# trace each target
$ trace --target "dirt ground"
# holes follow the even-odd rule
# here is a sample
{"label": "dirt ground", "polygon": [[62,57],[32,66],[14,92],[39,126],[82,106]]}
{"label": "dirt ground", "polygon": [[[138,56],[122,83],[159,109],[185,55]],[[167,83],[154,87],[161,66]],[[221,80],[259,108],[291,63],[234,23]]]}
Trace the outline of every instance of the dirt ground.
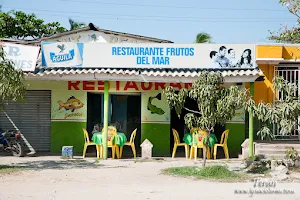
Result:
{"label": "dirt ground", "polygon": [[[23,171],[6,175],[0,174],[0,200],[25,200],[29,199],[40,200],[80,200],[89,198],[92,199],[117,200],[121,199],[154,200],[170,199],[174,200],[181,199],[207,199],[211,200],[256,199],[262,200],[271,199],[273,200],[287,198],[290,200],[300,200],[300,182],[276,182],[276,186],[272,188],[254,187],[254,183],[250,181],[242,183],[225,183],[209,181],[196,180],[189,178],[184,178],[162,175],[161,170],[169,167],[182,166],[201,165],[201,162],[195,164],[193,161],[181,158],[175,159],[167,159],[160,161],[143,162],[125,159],[117,160],[100,160],[98,163],[95,158],[90,157],[83,160],[79,158],[67,161],[62,159],[58,156],[44,156],[40,157],[27,157],[23,158],[7,157],[0,157],[0,165],[5,165],[12,164],[16,166],[22,166],[28,168]],[[269,193],[275,190],[283,192],[286,190],[294,191],[294,194],[254,194],[251,198],[251,194],[236,194],[234,190],[244,190],[245,192],[263,190],[269,190]],[[242,161],[231,161],[230,163],[237,165]],[[228,161],[221,161],[221,163],[228,163]],[[214,160],[208,163],[213,164]]]}

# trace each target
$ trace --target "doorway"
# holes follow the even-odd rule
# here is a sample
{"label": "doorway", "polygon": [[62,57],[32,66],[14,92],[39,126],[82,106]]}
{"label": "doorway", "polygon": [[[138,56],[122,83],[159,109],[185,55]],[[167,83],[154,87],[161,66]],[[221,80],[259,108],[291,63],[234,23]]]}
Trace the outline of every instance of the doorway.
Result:
{"label": "doorway", "polygon": [[[170,149],[172,154],[174,143],[174,138],[172,130],[172,128],[176,129],[179,135],[180,141],[183,142],[183,138],[185,133],[189,132],[189,130],[185,124],[184,120],[184,116],[189,112],[183,109],[181,114],[179,118],[173,108],[171,111],[171,117],[170,136],[171,140],[170,141]],[[186,101],[184,106],[192,110],[194,110],[198,111],[198,106],[196,101],[188,97],[187,96]],[[218,140],[219,142],[221,138],[221,134],[225,131],[225,126],[219,125],[217,124],[214,128],[214,132]],[[177,151],[176,156],[183,157],[185,156],[185,152],[184,148],[177,148]]]}
{"label": "doorway", "polygon": [[[134,139],[137,155],[141,154],[140,153],[141,133],[141,96],[138,92],[138,94],[111,94],[111,103],[112,107],[111,112],[111,124],[115,124],[117,128],[118,132],[124,132],[129,142],[132,132],[137,129],[135,140]],[[132,157],[132,151],[130,147],[124,147],[123,150],[123,158]]]}
{"label": "doorway", "polygon": [[[108,124],[116,127],[118,132],[123,132],[126,136],[129,142],[131,134],[137,127],[137,131],[135,140],[135,144],[137,155],[141,154],[140,153],[141,133],[141,95],[138,93],[130,94],[110,94],[109,99]],[[101,131],[103,124],[103,101],[104,97],[102,93],[88,93],[87,96],[88,97],[87,102],[87,130],[91,139],[92,136],[93,128],[98,123]],[[132,152],[130,147],[124,147],[123,150],[123,158],[128,157],[132,157]]]}
{"label": "doorway", "polygon": [[102,94],[94,93],[87,93],[87,131],[88,131],[90,138],[92,135],[92,133],[94,125],[102,122],[102,108],[101,104],[103,96]]}
{"label": "doorway", "polygon": [[[170,147],[171,153],[172,153],[174,145],[174,138],[172,130],[173,127],[178,132],[181,143],[183,140],[184,134],[188,132],[189,131],[185,124],[184,117],[188,112],[184,109],[183,109],[181,114],[178,118],[178,114],[177,116],[175,109],[172,109],[171,112],[171,124],[170,129],[171,127],[170,134],[171,134],[170,137],[171,138],[170,143]],[[197,110],[198,109],[197,102],[188,97],[187,96],[186,101],[184,106],[188,108],[193,110]],[[185,153],[184,148],[177,148],[177,152],[176,155],[181,157],[185,156],[184,151]]]}

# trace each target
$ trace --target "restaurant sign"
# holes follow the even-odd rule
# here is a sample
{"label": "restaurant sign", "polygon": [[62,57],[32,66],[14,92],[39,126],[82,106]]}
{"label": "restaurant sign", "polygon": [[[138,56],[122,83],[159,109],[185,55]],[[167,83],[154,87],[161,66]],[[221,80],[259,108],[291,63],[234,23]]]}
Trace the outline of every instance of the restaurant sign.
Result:
{"label": "restaurant sign", "polygon": [[[150,43],[124,43],[120,44],[100,43],[66,43],[42,44],[43,53],[43,57],[46,62],[43,62],[43,66],[52,67],[60,66],[61,67],[72,67],[77,66],[84,67],[123,68],[201,68],[205,69],[212,68],[241,68],[245,69],[252,68],[256,68],[255,59],[255,50],[256,46],[253,44],[192,44]],[[59,47],[64,47],[61,51]]]}
{"label": "restaurant sign", "polygon": [[15,69],[19,69],[23,71],[34,71],[35,69],[38,56],[40,48],[36,46],[32,46],[24,45],[9,43],[1,43],[6,54],[6,58],[12,61],[14,64]]}
{"label": "restaurant sign", "polygon": [[[109,90],[112,91],[136,92],[139,91],[149,91],[151,90],[156,91],[163,90],[168,86],[172,86],[173,88],[178,89],[178,90],[183,88],[188,89],[192,86],[192,83],[171,83],[147,82],[149,83],[143,82],[139,82],[129,81],[125,82],[115,81],[110,81],[109,84]],[[68,81],[68,90],[73,90],[78,91],[82,90],[89,91],[104,91],[104,81]]]}

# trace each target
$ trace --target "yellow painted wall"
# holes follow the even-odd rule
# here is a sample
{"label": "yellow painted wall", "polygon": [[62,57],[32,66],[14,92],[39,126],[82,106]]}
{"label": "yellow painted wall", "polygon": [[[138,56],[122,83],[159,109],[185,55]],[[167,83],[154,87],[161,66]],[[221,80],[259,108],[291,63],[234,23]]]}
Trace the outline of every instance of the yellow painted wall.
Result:
{"label": "yellow painted wall", "polygon": [[300,44],[299,47],[295,46],[283,47],[283,51],[282,56],[285,60],[298,60],[299,62],[300,58]]}
{"label": "yellow painted wall", "polygon": [[283,49],[282,46],[270,46],[266,45],[264,46],[257,46],[256,51],[256,58],[282,58],[282,53]]}
{"label": "yellow painted wall", "polygon": [[[254,87],[254,99],[257,103],[261,101],[268,102],[272,102],[274,98],[274,93],[272,81],[274,77],[274,69],[275,65],[273,64],[258,64],[258,66],[263,72],[265,81],[261,82],[255,82]],[[287,48],[279,45],[266,45],[262,46],[257,46],[256,53],[256,58],[269,58],[271,61],[272,57],[274,60],[282,58],[290,60],[291,58],[291,52],[289,51],[295,51],[295,49],[293,46],[292,48],[288,47]],[[246,84],[246,87],[249,88],[249,84]],[[300,52],[299,50],[299,54],[300,56]]]}
{"label": "yellow painted wall", "polygon": [[67,88],[67,82],[65,81],[57,81],[35,80],[27,80],[25,81],[26,89],[29,90],[55,90],[64,88],[62,89],[66,90],[64,89]]}
{"label": "yellow painted wall", "polygon": [[[254,85],[254,99],[256,103],[259,103],[260,101],[267,102],[272,102],[274,97],[274,94],[272,81],[274,74],[274,65],[264,64],[258,65],[258,67],[263,71],[264,77],[265,80],[260,82],[255,82]],[[249,83],[246,83],[245,86],[248,90],[249,88]]]}
{"label": "yellow painted wall", "polygon": [[[262,82],[255,82],[254,85],[254,99],[256,103],[260,102],[261,101],[268,102],[272,102],[273,100],[273,88],[272,83],[274,67],[273,65],[263,64],[261,65],[259,65],[259,67],[263,72],[265,76],[264,79],[266,79]],[[249,83],[248,86],[249,88]]]}
{"label": "yellow painted wall", "polygon": [[[272,57],[274,60],[282,58],[289,61],[291,60],[300,61],[300,45],[298,46],[291,46],[269,45],[265,45],[261,46],[257,46],[256,53],[256,58],[269,58],[271,61]],[[265,76],[265,78],[264,82],[255,82],[254,89],[255,91],[254,98],[256,102],[262,101],[267,102],[272,102],[274,98],[274,92],[273,88],[272,81],[274,77],[274,69],[275,65],[273,64],[259,64],[258,66],[263,72]],[[246,87],[249,88],[249,84],[246,84]]]}

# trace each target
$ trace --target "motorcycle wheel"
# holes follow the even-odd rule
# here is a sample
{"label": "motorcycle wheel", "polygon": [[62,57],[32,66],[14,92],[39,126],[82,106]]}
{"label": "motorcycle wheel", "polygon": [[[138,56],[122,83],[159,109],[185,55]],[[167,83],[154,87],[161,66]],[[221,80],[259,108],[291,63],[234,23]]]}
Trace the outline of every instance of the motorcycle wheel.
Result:
{"label": "motorcycle wheel", "polygon": [[24,151],[20,143],[18,142],[14,142],[16,143],[12,144],[12,150],[13,156],[19,157],[23,157],[24,155]]}

